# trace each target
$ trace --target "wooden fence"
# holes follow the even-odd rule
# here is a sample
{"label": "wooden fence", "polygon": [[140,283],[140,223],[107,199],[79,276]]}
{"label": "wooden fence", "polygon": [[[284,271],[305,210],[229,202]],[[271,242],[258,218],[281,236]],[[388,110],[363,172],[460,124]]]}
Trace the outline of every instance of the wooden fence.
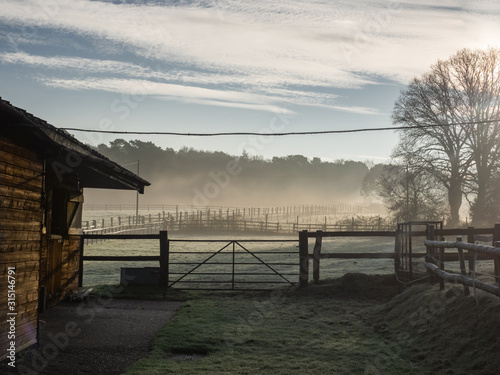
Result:
{"label": "wooden fence", "polygon": [[284,221],[271,221],[268,214],[263,215],[261,219],[256,218],[252,219],[252,216],[237,216],[233,211],[233,215],[223,214],[219,211],[215,212],[208,211],[208,215],[199,211],[190,213],[181,211],[177,216],[167,212],[137,216],[132,216],[84,221],[83,226],[84,233],[90,234],[131,233],[152,233],[159,230],[202,232],[210,231],[229,232],[260,232],[293,234],[305,230],[312,231],[321,230],[325,232],[344,231],[386,231],[393,230],[395,226],[384,224],[382,217],[374,217],[371,224],[360,224],[353,218],[347,223],[329,223],[327,215],[321,221],[302,223],[299,216],[294,222]]}
{"label": "wooden fence", "polygon": [[[143,261],[160,261],[160,285],[167,287],[169,278],[169,259],[171,250],[169,245],[172,240],[168,239],[167,231],[161,231],[157,234],[83,234],[80,259],[80,274],[79,281],[81,286],[83,278],[83,261],[122,261],[127,262],[132,261],[136,262]],[[313,260],[313,278],[315,283],[319,282],[320,278],[320,259],[344,259],[348,258],[353,259],[394,259],[394,252],[373,253],[360,252],[350,253],[321,253],[322,238],[327,237],[390,237],[394,238],[396,232],[392,231],[355,231],[333,232],[325,232],[321,231],[311,232],[306,230],[299,232],[298,245],[298,258],[299,276],[298,281],[300,286],[304,287],[308,285],[309,275],[309,260]],[[160,256],[90,256],[84,255],[83,250],[85,241],[93,240],[100,241],[110,239],[156,239],[160,241]],[[315,238],[313,253],[309,253],[309,238]],[[254,242],[261,242],[278,241],[278,240],[251,240]],[[295,240],[279,240],[281,242],[290,241]],[[420,256],[424,254],[414,254],[414,256]],[[237,242],[228,240],[224,242]]]}
{"label": "wooden fence", "polygon": [[[440,278],[440,288],[444,290],[444,281],[458,282],[464,285],[464,292],[467,296],[470,292],[469,287],[477,288],[496,295],[500,296],[500,254],[500,223],[490,230],[492,234],[492,246],[475,244],[470,235],[468,238],[468,243],[462,242],[462,237],[457,237],[456,241],[444,241],[443,237],[440,241],[434,240],[434,228],[430,224],[427,231],[427,238],[424,242],[427,249],[425,267],[432,274]],[[493,260],[493,275],[496,285],[476,279],[476,266],[478,260]],[[457,249],[455,261],[458,260],[459,264],[459,273],[453,272],[449,272],[445,270],[445,262],[450,259],[445,252],[446,249]],[[468,263],[468,270],[466,267],[466,260]],[[471,229],[468,234],[472,233]],[[466,255],[463,251],[467,251]]]}
{"label": "wooden fence", "polygon": [[[335,203],[324,205],[302,205],[266,207],[206,206],[182,205],[154,204],[140,205],[138,210],[141,214],[145,211],[164,212],[177,216],[182,212],[185,213],[202,212],[206,214],[208,211],[226,214],[228,217],[233,215],[253,218],[255,217],[260,218],[267,214],[271,220],[275,218],[282,217],[286,218],[300,216],[329,214],[334,215],[384,215],[386,211],[382,204],[357,204]],[[85,211],[136,211],[136,205],[114,204],[85,204]]]}
{"label": "wooden fence", "polygon": [[84,222],[83,231],[85,235],[85,244],[91,244],[109,239],[104,237],[104,235],[113,234],[121,235],[122,234],[158,234],[160,231],[165,229],[165,222],[160,220],[152,220],[151,215],[147,221],[145,216],[138,217],[137,221],[135,217],[129,217],[128,222],[124,221],[119,218],[114,222],[112,217],[108,225],[103,218],[100,222],[100,226],[98,225],[96,220]]}
{"label": "wooden fence", "polygon": [[[402,234],[397,231],[321,231],[311,232],[307,230],[299,231],[298,240],[299,283],[302,287],[307,286],[309,279],[309,260],[313,261],[313,279],[315,283],[320,282],[320,263],[322,259],[393,259],[396,275],[401,269],[401,242],[396,239]],[[500,225],[490,228],[467,228],[435,230],[432,225],[428,225],[427,230],[411,232],[411,236],[428,238],[420,240],[426,247],[426,252],[417,252],[409,251],[404,254],[412,263],[417,257],[426,269],[451,280],[465,280],[464,277],[469,277],[475,268],[475,260],[495,259],[495,274],[497,282],[500,281],[500,246],[491,247],[461,242],[461,238],[454,242],[444,241],[444,236],[461,235],[466,234],[468,242],[491,240],[495,241],[500,240]],[[166,273],[168,278],[168,259],[165,260],[165,256],[168,252],[169,241],[165,230],[162,229],[159,233],[143,234],[111,234],[87,233],[82,236],[80,276],[80,283],[83,276],[83,260],[90,261],[115,260],[126,261],[158,260]],[[83,241],[108,239],[158,239],[160,243],[160,256],[121,256],[117,257],[99,256],[83,256]],[[394,238],[394,252],[376,252],[322,253],[323,239],[327,237],[379,237]],[[446,277],[444,267],[445,262],[460,262],[460,275]],[[445,253],[445,248],[458,248],[456,253]],[[469,263],[469,274],[464,274],[466,259]],[[311,253],[309,241],[312,237],[315,241]],[[415,275],[407,281],[411,282],[418,279],[420,275]],[[473,286],[483,285],[477,280],[473,280]],[[463,282],[470,286],[471,280]],[[468,251],[467,255],[463,254],[463,250]],[[435,241],[439,237],[443,241]],[[486,287],[491,291],[491,287]]]}
{"label": "wooden fence", "polygon": [[[284,284],[294,285],[296,281],[289,278],[291,276],[298,276],[297,267],[291,274],[289,270],[280,270],[279,266],[298,267],[297,251],[278,250],[268,251],[253,251],[248,249],[248,243],[287,243],[296,241],[291,239],[227,240],[182,240],[168,239],[168,231],[161,231],[156,234],[86,234],[82,235],[79,271],[79,287],[83,284],[84,261],[113,261],[128,262],[159,261],[159,286],[167,288],[177,285],[176,289],[196,290],[269,290],[269,286],[274,286]],[[84,254],[84,245],[87,240],[109,240],[111,239],[125,240],[150,239],[159,240],[159,256],[128,256],[124,255],[116,256],[97,255],[89,256]],[[188,251],[184,250],[172,251],[171,244],[176,242],[183,243],[220,243],[224,245],[217,250],[203,251]],[[281,257],[295,253],[295,261],[291,263],[282,261]],[[249,272],[245,267],[254,267],[258,266],[269,272]],[[219,267],[229,266],[231,272],[223,272],[219,269],[213,270],[209,267]],[[261,257],[270,253],[276,258],[270,261]],[[209,268],[209,272],[200,272],[199,266],[205,266]],[[186,259],[186,255],[196,255],[202,259]],[[247,255],[253,262],[246,260],[238,260],[243,255]],[[223,260],[215,261],[214,257],[220,255],[225,256]],[[250,287],[240,286],[250,284]],[[188,266],[187,270],[181,266]],[[206,287],[207,283],[213,286]],[[189,277],[195,276],[195,280]],[[251,286],[256,284],[260,287]]]}
{"label": "wooden fence", "polygon": [[[500,224],[492,228],[476,228],[472,227],[434,230],[431,224],[427,230],[404,232],[399,230],[393,231],[339,231],[333,232],[321,231],[311,232],[306,230],[299,232],[300,272],[300,285],[307,286],[309,277],[309,260],[313,261],[313,282],[320,282],[320,259],[393,259],[396,276],[404,283],[410,283],[428,275],[424,272],[420,273],[412,265],[417,259],[420,264],[425,263],[427,252],[414,252],[410,243],[421,237],[420,243],[423,244],[425,239],[432,240],[452,236],[463,235],[467,237],[468,242],[487,241],[500,241]],[[393,252],[365,253],[361,252],[349,253],[322,253],[322,240],[326,237],[391,237],[395,239]],[[445,261],[459,261],[459,253],[442,253],[441,264]],[[309,249],[309,238],[315,238],[312,254]],[[479,254],[478,259],[493,259],[485,254]],[[500,266],[496,264],[494,269],[498,270]],[[470,262],[472,268],[472,260]]]}
{"label": "wooden fence", "polygon": [[[334,232],[324,232],[322,231],[310,232],[306,230],[299,232],[299,252],[300,266],[299,283],[301,287],[307,287],[309,279],[309,260],[313,260],[313,279],[316,284],[320,279],[320,263],[321,259],[343,259],[347,258],[352,259],[394,259],[395,253],[391,252],[377,253],[373,252],[339,253],[321,253],[323,238],[328,237],[395,237],[395,231],[356,231]],[[309,252],[309,238],[314,238],[315,242],[312,253]],[[417,256],[420,254],[413,254]]]}
{"label": "wooden fence", "polygon": [[[168,286],[168,235],[166,231],[160,231],[159,233],[153,234],[84,234],[81,238],[79,264],[79,287],[81,287],[83,282],[84,261],[119,261],[128,262],[132,261],[136,262],[145,261],[159,261],[160,271],[160,286]],[[159,256],[86,256],[84,253],[85,241],[90,240],[95,240],[99,241],[104,240],[109,240],[112,239],[119,239],[123,240],[138,239],[154,239],[159,240]]]}
{"label": "wooden fence", "polygon": [[[406,282],[413,282],[422,278],[428,278],[428,273],[424,265],[425,261],[426,253],[419,253],[415,254],[414,249],[415,243],[420,244],[423,251],[427,251],[423,245],[425,239],[430,240],[435,240],[439,239],[443,241],[450,237],[454,238],[458,237],[462,238],[466,238],[468,243],[485,242],[492,242],[496,238],[500,238],[494,233],[499,233],[497,227],[493,228],[477,228],[471,227],[463,228],[435,229],[435,225],[424,225],[422,230],[411,230],[412,226],[402,226],[398,223],[398,228],[407,228],[405,229],[396,231],[395,246],[395,256],[396,274],[401,281]],[[458,261],[458,253],[448,252],[443,255],[445,261]],[[417,224],[422,225],[423,221]],[[430,228],[432,228],[432,232],[429,232]]]}

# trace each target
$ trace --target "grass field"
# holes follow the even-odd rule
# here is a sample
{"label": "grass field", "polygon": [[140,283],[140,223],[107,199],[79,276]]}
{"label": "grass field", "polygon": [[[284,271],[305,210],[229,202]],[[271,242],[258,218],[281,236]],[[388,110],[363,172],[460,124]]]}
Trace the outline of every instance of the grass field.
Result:
{"label": "grass field", "polygon": [[[140,360],[127,370],[126,375],[146,374],[265,374],[389,374],[398,375],[435,374],[457,375],[474,374],[489,375],[497,374],[500,367],[500,299],[480,292],[477,306],[474,296],[464,297],[461,287],[448,285],[442,293],[436,285],[427,283],[402,289],[392,275],[370,275],[350,273],[340,278],[326,280],[319,285],[312,285],[304,289],[288,288],[272,292],[183,292],[173,290],[167,293],[166,298],[185,301],[175,317],[157,334],[148,357]],[[124,297],[134,297],[140,289],[141,295],[150,298],[164,298],[161,290],[125,288]]]}

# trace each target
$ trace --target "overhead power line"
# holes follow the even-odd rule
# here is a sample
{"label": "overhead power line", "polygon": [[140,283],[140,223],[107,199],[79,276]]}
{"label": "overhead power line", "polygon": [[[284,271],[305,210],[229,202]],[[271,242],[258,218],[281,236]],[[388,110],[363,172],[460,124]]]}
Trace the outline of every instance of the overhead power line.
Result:
{"label": "overhead power line", "polygon": [[415,129],[421,129],[439,127],[443,127],[467,125],[478,125],[499,122],[499,120],[485,120],[483,121],[455,123],[439,124],[425,124],[412,126],[390,127],[366,128],[335,130],[312,131],[290,132],[273,133],[249,132],[222,132],[206,133],[172,132],[144,131],[127,131],[105,130],[92,129],[70,128],[60,128],[67,131],[76,131],[94,133],[119,134],[128,135],[159,135],[204,137],[221,136],[282,136],[305,135],[343,134],[348,133],[370,132],[379,131],[391,131]]}

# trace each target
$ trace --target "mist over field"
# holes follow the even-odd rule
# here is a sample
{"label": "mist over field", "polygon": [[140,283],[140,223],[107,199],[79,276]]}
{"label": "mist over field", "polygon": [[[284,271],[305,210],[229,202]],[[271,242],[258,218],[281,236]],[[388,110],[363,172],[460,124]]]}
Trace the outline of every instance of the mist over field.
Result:
{"label": "mist over field", "polygon": [[[101,145],[97,149],[106,156],[136,173],[139,159],[139,174],[152,184],[145,189],[145,194],[140,196],[140,204],[172,204],[206,206],[257,206],[257,207],[306,204],[313,205],[340,203],[362,203],[365,198],[361,192],[364,179],[369,170],[368,166],[362,162],[348,161],[325,162],[317,158],[309,159],[301,155],[293,155],[266,160],[258,157],[251,157],[247,155],[235,156],[219,152],[208,152],[184,148],[178,151],[170,149],[162,149],[149,142],[115,140],[109,146]],[[135,204],[135,191],[110,191],[94,189],[87,189],[85,195],[87,204]]]}

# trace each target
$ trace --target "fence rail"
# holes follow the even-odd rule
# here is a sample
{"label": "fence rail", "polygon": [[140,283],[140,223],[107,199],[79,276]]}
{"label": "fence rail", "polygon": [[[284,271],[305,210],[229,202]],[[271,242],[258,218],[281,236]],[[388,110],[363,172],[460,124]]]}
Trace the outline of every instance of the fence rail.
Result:
{"label": "fence rail", "polygon": [[[269,207],[250,207],[228,206],[209,206],[158,204],[144,204],[139,206],[137,210],[141,212],[148,211],[158,211],[170,213],[177,216],[181,212],[185,213],[210,212],[216,212],[222,214],[253,217],[259,217],[268,214],[269,218],[276,217],[294,217],[297,215],[319,215],[323,214],[354,215],[385,215],[385,207],[381,204],[373,204],[355,203],[351,204],[343,203],[331,203],[333,204],[309,205],[288,205]],[[136,211],[136,205],[132,204],[85,204],[85,211]]]}
{"label": "fence rail", "polygon": [[[477,255],[482,254],[484,259],[493,259],[495,263],[494,269],[496,283],[500,283],[500,247],[489,246],[465,243],[460,240],[454,242],[446,241],[425,240],[424,243],[427,248],[427,260],[424,265],[428,271],[443,280],[460,283],[464,285],[464,292],[467,296],[470,292],[468,287],[474,287],[496,295],[500,297],[500,288],[496,285],[490,284],[476,279],[475,274]],[[460,274],[446,272],[444,269],[444,250],[453,248],[456,248],[460,264]],[[467,272],[465,264],[466,258],[469,262],[469,267],[471,272]],[[439,258],[436,260],[436,253],[435,249],[439,249]],[[445,287],[441,280],[441,290]],[[464,256],[464,250],[470,253]],[[470,256],[472,252],[475,256]]]}
{"label": "fence rail", "polygon": [[266,219],[262,220],[248,220],[241,217],[228,218],[224,217],[220,218],[213,217],[193,216],[187,218],[181,215],[177,218],[167,215],[158,214],[146,216],[118,218],[85,221],[83,223],[83,230],[85,234],[131,233],[137,232],[152,233],[162,230],[174,231],[209,232],[217,231],[221,232],[280,233],[293,234],[306,230],[310,232],[320,230],[331,233],[338,232],[354,232],[358,233],[364,231],[377,232],[390,231],[395,228],[391,225],[382,224],[380,220],[373,224],[357,224],[354,220],[348,224],[328,223],[326,217],[323,223],[277,222],[273,222]]}
{"label": "fence rail", "polygon": [[[245,243],[282,242],[296,242],[296,239],[237,240],[191,239],[181,240],[169,239],[165,230],[159,232],[135,234],[113,233],[101,234],[97,231],[86,233],[81,237],[80,276],[80,284],[83,278],[83,261],[121,261],[125,262],[156,261],[160,262],[161,278],[161,285],[168,287],[173,280],[176,285],[195,283],[185,276],[180,279],[170,280],[169,276],[180,275],[200,275],[199,265],[211,263],[212,257],[223,252],[227,259],[219,260],[218,265],[232,265],[232,270],[216,271],[222,275],[231,276],[231,289],[234,288],[236,275],[240,272],[243,277],[247,272],[243,270],[235,271],[236,265],[245,265],[254,264],[243,259],[235,260],[238,251],[256,259],[252,254],[252,250],[246,248]],[[500,282],[500,241],[500,224],[492,228],[434,229],[433,225],[428,225],[425,231],[410,231],[406,234],[411,244],[411,237],[425,236],[426,240],[418,243],[426,246],[426,252],[413,251],[411,245],[404,254],[404,262],[411,264],[417,257],[422,259],[418,264],[422,271],[415,272],[409,280],[411,282],[427,275],[426,271],[440,276],[442,280],[462,280],[465,286],[471,286],[471,281],[477,288],[483,282],[472,277],[473,281],[467,280],[475,270],[476,260],[494,260],[494,273],[496,282]],[[297,255],[298,279],[300,286],[307,286],[309,279],[309,260],[313,265],[313,279],[315,283],[320,282],[320,263],[322,259],[393,259],[396,276],[401,269],[402,260],[401,241],[398,237],[405,233],[398,231],[352,231],[332,232],[303,230],[298,235],[298,251],[292,251]],[[159,240],[160,255],[156,256],[116,256],[84,255],[83,250],[86,241],[112,239],[152,239]],[[323,253],[323,238],[337,238],[335,237],[370,238],[385,237],[394,239],[394,252],[346,252]],[[454,275],[444,270],[445,262],[456,262],[460,262],[460,272]],[[225,246],[214,251],[196,248],[198,243],[219,243]],[[455,241],[444,241],[445,236],[458,235],[467,235],[467,243],[461,241],[461,237]],[[292,266],[288,261],[274,259],[267,264],[271,267],[275,265]],[[171,248],[171,244],[183,245],[191,242],[192,249],[184,248],[178,251]],[[199,255],[202,259],[197,263],[189,259],[173,258]],[[475,244],[479,240],[492,242],[496,247]],[[269,254],[269,249],[260,249],[256,256]],[[186,271],[178,269],[180,265],[193,266]],[[457,248],[457,252],[446,252],[445,249]],[[465,270],[465,261],[469,262],[469,270]],[[309,243],[311,238],[315,239],[313,247]],[[202,274],[208,276],[212,271],[206,271]],[[290,271],[281,271],[284,277]],[[497,294],[496,290],[486,286],[490,290]],[[251,280],[254,285],[260,280]],[[265,262],[258,262],[266,267]],[[287,252],[281,252],[284,257]],[[435,241],[440,237],[442,241]]]}
{"label": "fence rail", "polygon": [[[357,259],[394,259],[395,253],[366,253],[361,252],[351,253],[322,253],[322,239],[329,237],[394,237],[396,232],[392,231],[364,231],[328,232],[318,231],[314,232],[304,231],[300,231],[299,236],[300,272],[299,278],[301,287],[307,287],[309,280],[309,260],[313,260],[313,277],[314,283],[320,282],[320,263],[321,259],[327,259],[331,258],[344,259],[348,258]],[[312,255],[309,251],[309,238],[315,238],[315,242]]]}
{"label": "fence rail", "polygon": [[[261,250],[252,254],[245,244],[258,243],[297,243],[297,239],[236,240],[221,240],[209,239],[193,240],[169,239],[165,232],[163,239],[164,243],[160,247],[160,256],[89,256],[82,254],[81,259],[83,271],[83,261],[160,261],[160,267],[163,267],[163,286],[169,287],[175,284],[179,285],[193,283],[197,280],[187,280],[186,275],[200,275],[198,267],[202,264],[209,264],[215,255],[224,252],[229,246],[229,251],[226,251],[225,256],[233,258],[217,262],[218,265],[232,265],[232,269],[228,272],[216,272],[220,275],[231,276],[230,280],[225,280],[226,286],[228,282],[231,289],[235,289],[235,277],[246,275],[247,271],[235,271],[235,265],[255,265],[255,258],[257,263],[284,277],[282,282],[295,283],[287,277],[296,275],[301,286],[306,286],[309,278],[309,260],[313,260],[313,278],[315,282],[319,282],[320,259],[394,259],[395,254],[387,252],[381,253],[354,252],[348,253],[321,253],[322,238],[333,237],[394,237],[395,232],[387,231],[368,231],[324,232],[320,231],[310,232],[306,230],[299,232],[298,245],[298,251],[286,252]],[[114,239],[161,239],[161,234],[140,234],[136,235],[124,234],[83,234],[82,241],[97,239],[105,240]],[[185,243],[219,243],[224,246],[216,251],[190,251],[185,249],[180,251],[172,250],[171,245]],[[281,259],[263,262],[257,258],[266,254],[276,256],[297,255],[297,261],[292,262]],[[198,263],[191,260],[173,259],[177,256],[185,256],[190,255],[206,256]],[[235,260],[238,250],[253,258],[253,262]],[[298,273],[294,274],[286,270],[271,270],[276,266],[292,267],[299,266]],[[309,238],[315,238],[316,242],[312,253],[309,253]],[[182,265],[193,266],[187,271],[172,269]],[[263,280],[251,280],[252,282],[242,282],[240,283],[259,284]],[[206,276],[212,272],[202,272],[202,276]],[[416,253],[412,256],[424,256],[425,254]],[[176,280],[171,277],[177,275],[181,275]],[[81,283],[83,272],[80,278]]]}
{"label": "fence rail", "polygon": [[[475,243],[479,241],[492,243],[500,238],[500,225],[493,228],[476,228],[472,227],[460,228],[452,228],[444,229],[441,222],[409,222],[407,223],[400,223],[396,232],[395,249],[396,256],[395,260],[396,274],[400,280],[409,283],[428,276],[424,263],[425,254],[418,254],[419,256],[414,256],[414,251],[413,247],[416,239],[419,246],[423,245],[423,239],[434,240],[440,239],[444,241],[446,237],[453,237],[466,238],[467,243]],[[458,261],[459,257],[458,253],[447,253],[442,255],[444,261]],[[479,254],[477,259],[485,259],[485,255]],[[423,258],[415,264],[415,258]]]}
{"label": "fence rail", "polygon": [[[170,258],[169,263],[170,269],[169,274],[174,277],[170,277],[169,288],[177,284],[177,289],[198,290],[210,289],[227,290],[267,290],[271,287],[282,284],[294,285],[296,281],[290,279],[290,276],[298,276],[298,272],[292,269],[298,266],[298,261],[285,261],[281,258],[287,255],[298,258],[298,252],[277,250],[269,251],[250,249],[248,244],[274,243],[279,242],[283,243],[294,242],[296,240],[285,239],[281,240],[213,240],[207,242],[214,243],[222,243],[220,248],[210,251],[169,251]],[[198,256],[197,260],[181,261],[186,254],[193,256]],[[178,242],[190,242],[190,240],[170,240],[174,244]],[[201,267],[208,268],[208,271],[200,272]],[[180,260],[175,260],[175,256],[180,256]],[[195,242],[206,242],[201,239]],[[208,288],[204,284],[208,284],[212,286]]]}
{"label": "fence rail", "polygon": [[[296,242],[296,240],[286,239],[252,240],[184,240],[169,239],[166,231],[162,231],[157,234],[84,234],[81,239],[79,286],[83,284],[83,261],[117,261],[130,262],[159,261],[160,286],[170,288],[176,285],[176,289],[245,290],[269,290],[269,286],[280,284],[294,285],[296,281],[290,279],[290,276],[298,276],[298,271],[279,270],[279,267],[285,266],[289,269],[298,266],[298,261],[292,262],[286,262],[280,258],[284,255],[294,255],[298,258],[298,251],[257,251],[249,250],[247,244],[268,243],[283,243]],[[86,240],[107,240],[116,239],[121,240],[154,239],[159,240],[160,255],[156,256],[103,256],[95,255],[89,256],[84,254],[84,245]],[[171,249],[171,245],[177,243],[197,243],[223,243],[224,246],[216,251],[176,251]],[[219,269],[200,272],[199,268],[206,265],[210,267],[230,266],[230,272],[223,272]],[[236,270],[238,266],[251,267],[262,267],[265,271],[254,272]],[[191,256],[187,262],[181,258],[187,256],[200,255],[202,260],[193,260]],[[227,257],[221,261],[214,261],[214,258],[220,254]],[[262,285],[267,287],[247,287],[239,288],[238,285]],[[272,255],[279,258],[272,260],[264,260],[264,256]],[[243,255],[249,257],[249,260],[237,260]],[[210,288],[200,287],[200,284],[211,284]],[[263,279],[264,275],[275,279]],[[189,270],[183,270],[182,266],[186,266]],[[248,277],[260,277],[256,280]],[[182,257],[179,259],[174,259],[178,255]],[[221,276],[230,278],[220,279]],[[195,287],[184,286],[191,284]],[[188,279],[195,275],[195,279]],[[229,251],[224,252],[228,247]]]}

